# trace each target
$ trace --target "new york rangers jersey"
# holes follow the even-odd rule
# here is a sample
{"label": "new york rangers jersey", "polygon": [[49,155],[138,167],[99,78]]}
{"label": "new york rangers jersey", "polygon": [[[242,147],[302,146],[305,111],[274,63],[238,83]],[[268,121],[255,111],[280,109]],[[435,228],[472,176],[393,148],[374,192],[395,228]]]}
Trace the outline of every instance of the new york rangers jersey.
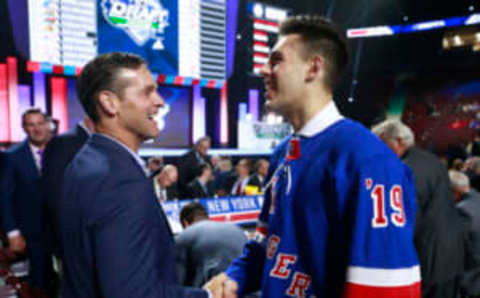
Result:
{"label": "new york rangers jersey", "polygon": [[[250,241],[245,247],[244,254],[233,262],[225,273],[238,283],[240,295],[262,288],[262,297],[327,297],[368,298],[387,297],[420,298],[420,272],[413,241],[413,233],[415,213],[415,187],[411,172],[384,143],[359,124],[349,119],[330,117],[331,121],[313,133],[289,138],[278,146],[272,156],[268,180],[270,184],[265,194],[265,199],[256,232],[266,237],[261,241]],[[335,107],[329,106],[330,113],[337,111]]]}

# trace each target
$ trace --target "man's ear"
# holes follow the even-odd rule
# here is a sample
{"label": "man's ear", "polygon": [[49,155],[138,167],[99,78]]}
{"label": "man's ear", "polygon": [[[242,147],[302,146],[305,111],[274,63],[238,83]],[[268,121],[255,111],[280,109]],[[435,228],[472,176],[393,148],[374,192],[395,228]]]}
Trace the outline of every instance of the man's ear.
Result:
{"label": "man's ear", "polygon": [[323,78],[325,71],[325,59],[318,55],[316,55],[311,58],[309,63],[308,66],[306,78],[307,82],[315,80],[318,77]]}
{"label": "man's ear", "polygon": [[119,99],[117,95],[114,93],[110,91],[106,90],[101,90],[98,96],[98,99],[99,109],[108,116],[112,117],[117,114],[118,110],[119,103]]}

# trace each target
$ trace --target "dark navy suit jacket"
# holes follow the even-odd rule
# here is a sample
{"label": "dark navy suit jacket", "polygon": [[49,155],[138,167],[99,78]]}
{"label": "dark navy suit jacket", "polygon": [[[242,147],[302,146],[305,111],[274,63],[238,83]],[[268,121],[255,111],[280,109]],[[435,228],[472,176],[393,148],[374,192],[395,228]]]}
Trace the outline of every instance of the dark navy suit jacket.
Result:
{"label": "dark navy suit jacket", "polygon": [[65,171],[62,198],[60,204],[60,216],[64,254],[65,277],[62,298],[87,298],[104,297],[127,298],[144,298],[207,297],[207,293],[199,289],[180,287],[176,279],[174,242],[164,214],[156,199],[152,182],[146,176],[141,167],[130,153],[118,143],[102,135],[94,134],[74,158]]}
{"label": "dark navy suit jacket", "polygon": [[25,141],[8,150],[5,156],[2,177],[0,184],[2,221],[3,231],[8,232],[18,229],[26,239],[27,247],[27,256],[30,260],[31,264],[30,279],[34,286],[45,287],[46,254],[47,254],[46,248],[47,238],[44,232],[43,198],[40,185],[40,173],[35,164],[34,158],[28,143],[29,142]]}
{"label": "dark navy suit jacket", "polygon": [[42,178],[42,184],[46,205],[46,222],[51,238],[54,251],[57,256],[62,256],[60,238],[59,217],[58,212],[64,173],[66,167],[87,140],[89,136],[85,129],[78,125],[73,130],[61,135],[53,137],[46,147],[43,157]]}

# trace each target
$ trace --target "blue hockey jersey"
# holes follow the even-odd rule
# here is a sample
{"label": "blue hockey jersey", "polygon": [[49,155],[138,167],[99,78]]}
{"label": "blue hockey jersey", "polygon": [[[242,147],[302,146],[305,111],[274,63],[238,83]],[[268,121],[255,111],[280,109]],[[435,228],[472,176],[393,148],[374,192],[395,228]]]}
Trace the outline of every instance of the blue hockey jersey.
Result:
{"label": "blue hockey jersey", "polygon": [[270,187],[266,190],[264,203],[256,232],[266,237],[247,243],[243,255],[234,261],[226,271],[227,275],[239,284],[239,295],[262,288],[262,297],[345,297],[349,298],[366,297],[391,297],[414,298],[420,297],[420,272],[413,241],[413,234],[416,196],[414,182],[411,172],[384,143],[359,124],[351,120],[330,116],[338,112],[332,103],[314,122],[325,119],[313,133],[289,138],[278,146],[272,156],[269,174]]}

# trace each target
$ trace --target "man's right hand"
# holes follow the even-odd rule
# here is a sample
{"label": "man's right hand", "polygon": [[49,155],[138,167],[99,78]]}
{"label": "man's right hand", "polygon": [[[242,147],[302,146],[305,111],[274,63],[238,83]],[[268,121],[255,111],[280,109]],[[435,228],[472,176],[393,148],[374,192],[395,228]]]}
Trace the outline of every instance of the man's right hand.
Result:
{"label": "man's right hand", "polygon": [[23,236],[21,235],[17,235],[8,238],[9,244],[9,249],[14,252],[18,254],[21,254],[25,252],[26,242]]}
{"label": "man's right hand", "polygon": [[212,294],[213,298],[237,298],[238,284],[234,281],[229,278],[225,273],[221,273],[213,278],[202,287],[208,289],[209,289]]}
{"label": "man's right hand", "polygon": [[238,284],[238,283],[231,279],[227,279],[224,283],[223,290],[224,291],[223,296],[222,298],[237,298]]}

